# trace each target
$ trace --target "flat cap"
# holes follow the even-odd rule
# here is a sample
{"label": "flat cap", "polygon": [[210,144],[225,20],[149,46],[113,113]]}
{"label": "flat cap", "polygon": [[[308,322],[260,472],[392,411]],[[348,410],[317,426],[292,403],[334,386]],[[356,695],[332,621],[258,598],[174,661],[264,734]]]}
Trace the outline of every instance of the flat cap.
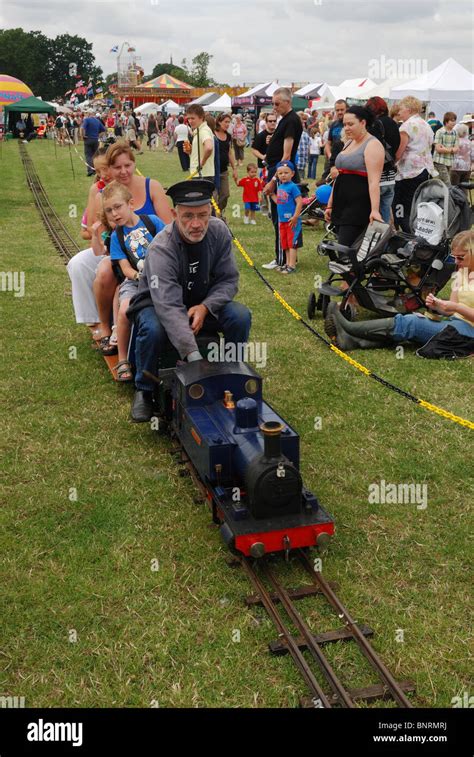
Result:
{"label": "flat cap", "polygon": [[166,194],[171,197],[174,206],[179,205],[198,206],[210,203],[212,194],[214,190],[214,182],[203,179],[198,179],[179,182],[168,188]]}

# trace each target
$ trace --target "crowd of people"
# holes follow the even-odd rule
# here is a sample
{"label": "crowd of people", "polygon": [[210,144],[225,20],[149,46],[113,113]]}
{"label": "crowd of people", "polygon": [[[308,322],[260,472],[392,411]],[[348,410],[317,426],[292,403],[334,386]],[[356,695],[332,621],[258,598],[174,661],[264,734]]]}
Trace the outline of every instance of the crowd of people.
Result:
{"label": "crowd of people", "polygon": [[[99,349],[106,355],[118,353],[117,380],[136,383],[131,419],[142,422],[152,416],[152,375],[156,375],[159,356],[167,344],[175,346],[182,360],[200,359],[197,337],[203,327],[223,331],[226,338],[247,341],[251,319],[249,309],[232,301],[238,288],[238,275],[231,251],[231,235],[224,220],[229,193],[229,173],[243,192],[244,223],[255,226],[257,212],[266,207],[275,230],[275,259],[264,267],[289,275],[297,271],[297,257],[302,237],[301,213],[303,205],[300,186],[305,170],[315,178],[319,157],[324,163],[317,185],[327,181],[332,185],[325,218],[335,225],[340,243],[350,246],[372,220],[384,220],[404,228],[415,188],[428,177],[439,175],[444,182],[461,180],[470,174],[471,144],[462,125],[448,112],[441,128],[421,118],[421,104],[414,98],[404,98],[391,113],[382,99],[374,97],[363,106],[348,106],[344,101],[338,102],[331,122],[315,113],[296,113],[291,106],[291,92],[283,87],[274,93],[272,111],[261,115],[252,133],[240,114],[207,115],[199,104],[189,105],[185,115],[158,120],[153,114],[136,124],[133,114],[112,117],[87,114],[79,127],[84,140],[88,170],[95,175],[82,222],[82,236],[91,244],[68,262],[76,320],[89,326]],[[383,325],[382,339],[366,325],[344,333],[344,325],[332,305],[327,326],[331,337],[348,348],[419,338],[431,332],[418,316],[403,316]],[[165,192],[158,181],[136,174],[135,157],[145,136],[150,150],[160,129],[168,134],[166,150],[176,145],[182,170],[191,174]],[[469,287],[458,287],[448,303],[432,296],[426,305],[448,316],[451,327],[464,336],[474,339],[474,292]],[[472,231],[453,240],[453,253],[460,269],[466,270],[471,283],[474,261]],[[135,377],[127,357],[131,322],[135,327]],[[245,175],[239,178],[243,144],[247,138],[255,160],[245,164]],[[222,218],[213,217],[211,198],[217,202]],[[436,166],[449,166],[450,172],[437,170]],[[459,154],[469,167],[455,160]],[[111,137],[111,144],[99,144]]]}

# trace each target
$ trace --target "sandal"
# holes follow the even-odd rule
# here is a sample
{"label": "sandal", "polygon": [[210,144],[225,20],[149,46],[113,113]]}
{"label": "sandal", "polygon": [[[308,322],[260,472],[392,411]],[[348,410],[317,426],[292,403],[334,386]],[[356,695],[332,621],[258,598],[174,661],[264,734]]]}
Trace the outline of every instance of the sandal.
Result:
{"label": "sandal", "polygon": [[117,374],[117,381],[127,383],[133,381],[133,375],[131,366],[128,360],[121,360],[115,367]]}
{"label": "sandal", "polygon": [[118,341],[117,334],[117,329],[116,325],[112,325],[112,331],[109,340],[109,345],[112,346],[117,346]]}
{"label": "sandal", "polygon": [[102,355],[106,356],[110,356],[118,353],[118,349],[116,345],[110,345],[110,336],[105,336],[100,339],[97,343],[98,348],[102,354]]}

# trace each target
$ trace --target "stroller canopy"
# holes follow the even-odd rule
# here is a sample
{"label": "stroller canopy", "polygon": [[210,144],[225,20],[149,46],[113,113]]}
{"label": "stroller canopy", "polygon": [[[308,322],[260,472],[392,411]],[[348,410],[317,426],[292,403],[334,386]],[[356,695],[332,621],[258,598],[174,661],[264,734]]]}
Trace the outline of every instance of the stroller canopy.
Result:
{"label": "stroller canopy", "polygon": [[414,194],[410,215],[410,227],[413,233],[417,233],[418,210],[420,203],[434,203],[442,209],[444,230],[445,235],[448,239],[452,239],[459,232],[470,228],[470,211],[467,199],[463,191],[458,186],[448,187],[439,179],[435,178],[426,181],[419,186]]}

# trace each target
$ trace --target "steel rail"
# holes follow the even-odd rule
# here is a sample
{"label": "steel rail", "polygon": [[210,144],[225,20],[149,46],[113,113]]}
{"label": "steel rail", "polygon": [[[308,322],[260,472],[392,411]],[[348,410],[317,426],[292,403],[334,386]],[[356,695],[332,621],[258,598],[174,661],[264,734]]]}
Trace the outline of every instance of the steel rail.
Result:
{"label": "steel rail", "polygon": [[24,144],[19,144],[21,158],[26,176],[27,182],[48,233],[59,253],[69,261],[80,249],[80,248],[67,229],[51,204],[44,188],[35,169],[33,162],[28,154]]}
{"label": "steel rail", "polygon": [[360,630],[357,624],[353,619],[346,608],[338,598],[328,583],[319,572],[315,572],[306,554],[298,549],[298,556],[303,566],[311,577],[313,582],[318,585],[321,591],[328,601],[332,606],[340,618],[344,620],[345,624],[350,630],[355,640],[362,652],[373,668],[379,675],[397,703],[402,707],[407,708],[412,708],[413,706],[388,669],[377,654],[370,643]]}
{"label": "steel rail", "polygon": [[252,584],[259,595],[266,610],[278,630],[280,635],[284,637],[286,643],[290,654],[302,676],[307,684],[313,696],[319,700],[324,708],[331,708],[332,705],[315,677],[298,646],[293,636],[277,611],[270,595],[260,579],[254,570],[248,558],[242,557],[241,562]]}
{"label": "steel rail", "polygon": [[313,658],[318,664],[329,683],[341,705],[348,708],[354,708],[355,705],[349,693],[340,680],[329,662],[325,656],[320,646],[315,640],[312,631],[296,609],[294,603],[289,596],[287,591],[281,585],[266,562],[262,567],[268,579],[274,588],[275,592],[279,598],[289,617],[304,639],[307,647]]}

